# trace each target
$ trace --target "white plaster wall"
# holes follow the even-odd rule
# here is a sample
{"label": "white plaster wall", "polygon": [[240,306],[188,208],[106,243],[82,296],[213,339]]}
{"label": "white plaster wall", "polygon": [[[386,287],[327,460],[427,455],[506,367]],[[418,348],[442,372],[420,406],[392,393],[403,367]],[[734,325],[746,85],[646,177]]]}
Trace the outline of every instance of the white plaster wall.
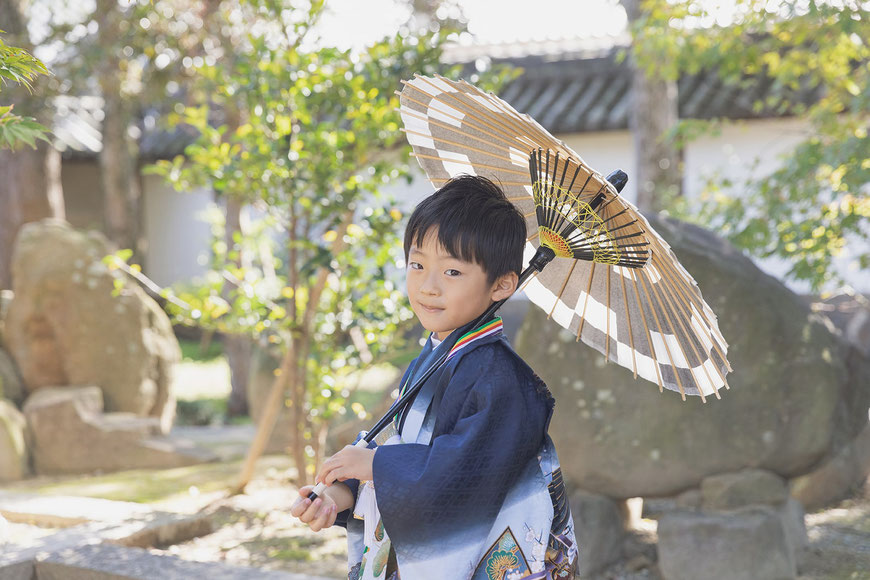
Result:
{"label": "white plaster wall", "polygon": [[[721,135],[704,137],[692,142],[685,152],[685,189],[687,195],[695,197],[701,194],[708,179],[712,177],[727,177],[739,183],[749,178],[760,178],[776,170],[799,143],[811,135],[811,126],[805,120],[792,119],[771,119],[737,122],[723,128]],[[870,272],[858,270],[855,263],[857,254],[867,250],[867,242],[849,244],[844,253],[835,260],[835,267],[851,286],[863,293],[870,293]],[[787,261],[777,258],[770,258],[755,261],[764,271],[782,280],[790,267]],[[787,281],[787,285],[793,290],[800,293],[808,293],[812,290],[807,283]],[[731,191],[731,195],[743,195],[739,187]]]}
{"label": "white plaster wall", "polygon": [[637,200],[635,173],[635,159],[632,135],[629,131],[613,131],[607,132],[577,133],[557,136],[567,145],[578,154],[587,165],[597,171],[605,177],[615,170],[620,169],[628,174],[629,179],[621,195],[633,203]]}
{"label": "white plaster wall", "polygon": [[[720,135],[703,137],[690,143],[684,154],[685,174],[684,189],[686,196],[695,197],[700,195],[707,180],[717,175],[738,178],[744,176],[758,177],[774,170],[795,145],[806,137],[809,127],[806,123],[795,119],[771,119],[739,122],[724,128]],[[196,218],[196,214],[210,204],[211,196],[204,192],[192,194],[179,194],[164,186],[153,176],[146,177],[146,226],[152,246],[147,265],[155,280],[165,283],[187,279],[204,271],[197,261],[197,256],[208,252],[209,234],[208,227]],[[605,132],[557,135],[588,164],[605,176],[615,169],[624,169],[630,178],[622,194],[633,203],[636,199],[635,161],[633,140],[630,131]],[[386,188],[386,192],[394,196],[405,213],[410,212],[417,203],[434,190],[413,162],[416,169],[414,181],[409,185],[402,180]],[[847,255],[837,261],[840,272],[859,291],[870,293],[870,272],[849,269],[851,258]],[[756,261],[763,270],[780,279],[788,269],[787,262],[775,259]],[[809,292],[808,285],[786,282],[793,290],[803,293]]]}
{"label": "white plaster wall", "polygon": [[148,175],[143,178],[144,228],[149,245],[143,272],[158,284],[164,286],[186,281],[205,273],[211,238],[210,228],[201,215],[212,203],[212,193],[206,190],[184,193],[177,192],[163,182],[161,176]]}

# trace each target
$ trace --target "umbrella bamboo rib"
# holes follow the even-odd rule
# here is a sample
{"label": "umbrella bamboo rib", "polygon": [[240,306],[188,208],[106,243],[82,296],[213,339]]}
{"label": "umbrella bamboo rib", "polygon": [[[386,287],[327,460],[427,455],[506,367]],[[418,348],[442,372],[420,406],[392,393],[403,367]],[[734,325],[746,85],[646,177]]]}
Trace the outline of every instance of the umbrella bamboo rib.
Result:
{"label": "umbrella bamboo rib", "polygon": [[[489,145],[494,144],[477,136],[466,130],[436,120],[407,107],[400,107],[400,113],[404,113],[423,121],[429,124],[464,137]],[[512,141],[506,140],[501,137],[479,128],[470,123],[465,123],[468,127],[489,136],[499,141],[507,150],[517,144]],[[408,99],[425,107],[425,104],[397,91],[396,94]],[[430,135],[420,134],[426,138],[438,139]],[[442,114],[461,120],[444,112],[439,112]],[[407,132],[410,130],[402,129]]]}
{"label": "umbrella bamboo rib", "polygon": [[[521,133],[532,133],[540,142],[545,143],[554,150],[559,150],[571,157],[569,149],[561,142],[544,130],[532,119],[527,115],[522,115],[507,103],[482,91],[476,87],[462,80],[462,85],[468,88],[470,92],[475,93],[501,111],[511,119],[513,128]],[[581,165],[585,165],[577,156]],[[448,80],[453,86],[456,86],[453,82]]]}
{"label": "umbrella bamboo rib", "polygon": [[526,172],[498,167],[481,163],[473,163],[469,161],[454,159],[444,159],[442,157],[413,152],[409,155],[413,157],[441,161],[449,161],[449,162],[468,166],[473,169],[476,167],[484,168],[507,173],[524,175]]}
{"label": "umbrella bamboo rib", "polygon": [[577,262],[576,260],[572,260],[572,264],[568,274],[565,279],[555,300],[553,306],[550,311],[548,315],[548,321],[551,317],[562,295],[573,272]]}
{"label": "umbrella bamboo rib", "polygon": [[[467,89],[467,92],[473,93],[486,100],[516,122],[520,123],[523,132],[528,131],[536,134],[538,139],[555,143],[555,139],[549,134],[538,129],[535,123],[530,123],[518,112],[505,102],[500,99],[491,97],[488,93],[483,92],[479,88],[464,81],[461,81],[461,86]],[[455,88],[458,83],[440,77],[449,83]]]}
{"label": "umbrella bamboo rib", "polygon": [[[440,94],[433,94],[426,91],[417,85],[411,85],[418,91],[426,95],[433,101],[439,102],[453,110],[457,110],[455,105],[454,105],[440,97],[444,96],[448,96],[466,106],[475,113],[479,113],[476,103],[469,104],[459,99],[452,93],[441,92]],[[479,118],[477,114],[467,113],[464,119],[441,111],[438,112],[442,113],[456,119],[463,124],[467,122],[465,118],[470,118],[476,122],[511,139],[515,140],[523,136],[523,132],[518,135],[503,130],[499,127]],[[437,90],[441,90],[424,77],[416,77]],[[405,80],[403,83],[408,84]]]}
{"label": "umbrella bamboo rib", "polygon": [[[500,181],[499,184],[501,186],[529,186],[529,181],[521,182]],[[452,178],[435,178],[429,177],[428,180],[434,184],[439,183],[445,183]]]}
{"label": "umbrella bamboo rib", "polygon": [[[503,137],[492,133],[484,129],[480,128],[465,120],[449,113],[440,110],[439,113],[447,117],[453,118],[461,124],[496,139],[509,147],[516,143]],[[400,96],[425,108],[428,108],[428,105],[406,94],[397,92]],[[413,115],[438,126],[445,126],[439,123],[436,123],[426,116]],[[415,86],[414,89],[427,95],[432,96]],[[469,133],[457,131],[454,127],[453,131],[465,135]],[[413,111],[412,109],[406,108],[405,111]],[[433,96],[433,100],[436,100]],[[443,102],[439,100],[437,102]]]}
{"label": "umbrella bamboo rib", "polygon": [[[682,275],[674,269],[673,265],[665,259],[664,263],[667,270],[677,282],[677,287],[682,288],[685,294],[695,307],[700,316],[704,316],[703,300],[699,295],[697,288],[690,288]],[[724,354],[720,348],[717,337],[713,337],[712,335],[708,335],[708,339],[713,345],[716,351],[730,373],[732,370]],[[710,324],[711,331],[716,329],[716,324]],[[724,338],[719,335],[723,344],[725,343]]]}
{"label": "umbrella bamboo rib", "polygon": [[[674,317],[680,325],[681,329],[686,336],[695,336],[699,343],[701,343],[700,339],[697,339],[697,331],[693,328],[693,332],[689,332],[684,322],[686,319],[686,314],[681,307],[679,313],[670,295],[672,292],[676,298],[677,293],[677,289],[672,287],[668,279],[663,278],[668,291],[662,290],[661,292],[674,314]],[[718,387],[716,387],[704,363],[704,359],[699,352],[693,341],[689,340],[689,344],[701,368],[710,384],[713,386],[715,396],[720,399],[721,397],[718,392]],[[662,269],[659,260],[655,260],[660,273]],[[698,389],[703,402],[705,399],[700,387]],[[689,363],[691,369],[695,368]],[[695,371],[692,369],[693,377]]]}
{"label": "umbrella bamboo rib", "polygon": [[627,322],[629,337],[630,348],[632,356],[632,365],[633,375],[636,380],[637,374],[636,356],[633,337],[633,331],[631,321],[630,309],[628,305],[627,294],[625,286],[625,276],[621,274],[619,277],[621,285],[623,297],[623,301],[626,311]]}
{"label": "umbrella bamboo rib", "polygon": [[652,298],[656,298],[656,303],[658,303],[657,297],[653,296],[647,284],[652,285],[652,281],[646,279],[648,274],[642,269],[640,279],[648,298],[650,298],[651,310],[658,331],[661,336],[670,365],[673,370],[682,399],[686,399],[685,391],[673,360],[671,352],[660,322],[656,309],[656,305],[653,304]]}
{"label": "umbrella bamboo rib", "polygon": [[[687,338],[693,336],[686,329],[682,318],[674,307],[670,299],[668,291],[673,291],[671,287],[663,288],[658,288],[658,284],[654,284],[652,288],[658,302],[662,305],[662,309],[668,324],[671,328],[672,334],[676,335],[674,331],[675,327],[669,310],[673,312],[674,318]],[[707,402],[703,392],[694,376],[693,365],[683,347],[683,341],[677,341],[677,344],[691,372],[702,402]],[[691,339],[687,339],[698,362],[711,385],[714,384],[706,369],[703,364],[704,360],[696,348],[694,343]],[[662,280],[663,285],[667,286],[667,281],[663,277]],[[658,259],[656,260],[657,268],[661,270]],[[717,392],[717,398],[720,398]]]}
{"label": "umbrella bamboo rib", "polygon": [[640,292],[634,270],[630,268],[629,272],[632,278],[636,303],[641,316],[642,323],[647,337],[649,350],[652,356],[653,363],[654,369],[655,367],[660,392],[663,392],[663,381],[657,360],[657,357],[654,344],[651,337],[643,308],[643,304],[641,301]]}
{"label": "umbrella bamboo rib", "polygon": [[606,282],[606,294],[607,298],[606,311],[606,322],[605,345],[606,345],[605,352],[605,361],[609,363],[610,357],[610,326],[611,298],[610,294],[611,290],[611,272],[612,268],[606,266],[605,270]]}
{"label": "umbrella bamboo rib", "polygon": [[405,133],[419,136],[446,144],[452,145],[484,155],[496,158],[496,159],[513,163],[513,160],[509,157],[490,152],[474,147],[445,139],[403,128],[400,130]]}
{"label": "umbrella bamboo rib", "polygon": [[532,274],[526,281],[523,285],[523,286],[517,289],[517,292],[524,291],[525,289],[529,284],[533,280],[537,277],[540,272],[541,271],[535,270]]}
{"label": "umbrella bamboo rib", "polygon": [[[467,83],[460,84],[440,76],[439,78],[447,83],[462,94],[475,93],[489,103],[502,111],[512,122],[507,125],[513,133],[524,134],[527,132],[535,133],[537,138],[542,141],[553,143],[554,139],[550,136],[542,132],[533,124],[525,124],[516,112],[505,107],[499,102],[477,88]],[[460,87],[466,87],[470,92],[462,91]],[[500,120],[496,119],[493,121],[501,124]],[[515,124],[519,121],[520,125]],[[491,116],[487,114],[487,117]]]}
{"label": "umbrella bamboo rib", "polygon": [[[679,278],[674,284],[669,265],[665,264],[665,268],[660,270],[667,279],[669,280],[676,291],[679,298],[688,311],[689,305],[681,287]],[[715,338],[710,333],[708,329],[699,323],[704,333],[707,340],[713,347],[715,352],[719,355],[721,361],[730,371],[730,366],[719,348]],[[727,380],[719,368],[720,364],[716,364],[714,360],[714,367],[717,373],[724,383],[726,388],[729,388],[727,384]],[[701,316],[703,316],[703,309],[696,308]],[[687,319],[691,320],[691,314],[686,312]],[[709,323],[705,318],[703,321]],[[699,335],[696,329],[695,334]]]}
{"label": "umbrella bamboo rib", "polygon": [[[551,136],[537,128],[533,123],[529,123],[521,117],[516,112],[505,108],[502,103],[468,83],[460,84],[440,76],[436,77],[458,91],[454,93],[442,93],[438,95],[432,95],[415,85],[411,85],[417,90],[428,95],[433,99],[455,110],[454,105],[440,98],[441,95],[448,96],[454,101],[461,104],[465,110],[472,111],[477,114],[469,114],[477,122],[509,136],[514,140],[524,139],[533,148],[538,148],[543,143],[550,149],[557,151],[561,150],[567,158],[577,157],[575,163],[593,173],[581,160],[578,155],[574,154]],[[470,98],[469,93],[473,93],[482,98],[509,117],[510,122],[506,123],[501,119],[493,117],[490,110],[476,101]],[[440,90],[426,78],[416,75],[420,79],[437,90]],[[469,87],[470,91],[462,91],[463,86]],[[534,134],[535,139],[526,135],[530,132]],[[554,174],[559,170],[555,167]]]}
{"label": "umbrella bamboo rib", "polygon": [[591,262],[590,274],[587,286],[585,299],[584,300],[584,306],[576,336],[576,341],[579,341],[583,328],[585,322],[585,318],[590,292],[595,270],[595,262]]}

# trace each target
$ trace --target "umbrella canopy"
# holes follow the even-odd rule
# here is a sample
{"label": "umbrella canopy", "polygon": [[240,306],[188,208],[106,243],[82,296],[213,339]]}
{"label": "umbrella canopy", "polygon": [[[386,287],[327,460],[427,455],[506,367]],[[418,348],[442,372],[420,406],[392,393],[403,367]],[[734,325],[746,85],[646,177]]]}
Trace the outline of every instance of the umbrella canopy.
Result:
{"label": "umbrella canopy", "polygon": [[632,204],[620,196],[613,184],[583,162],[580,156],[527,115],[521,114],[501,99],[466,82],[437,77],[418,76],[404,84],[400,100],[404,131],[421,166],[435,188],[461,173],[482,176],[496,182],[526,218],[528,235],[524,259],[530,260],[540,245],[549,248],[557,256],[524,286],[525,294],[555,321],[612,361],[665,388],[687,394],[719,397],[718,388],[727,387],[725,376],[731,369],[726,357],[727,345],[718,328],[717,318],[704,300],[697,285],[670,248]]}

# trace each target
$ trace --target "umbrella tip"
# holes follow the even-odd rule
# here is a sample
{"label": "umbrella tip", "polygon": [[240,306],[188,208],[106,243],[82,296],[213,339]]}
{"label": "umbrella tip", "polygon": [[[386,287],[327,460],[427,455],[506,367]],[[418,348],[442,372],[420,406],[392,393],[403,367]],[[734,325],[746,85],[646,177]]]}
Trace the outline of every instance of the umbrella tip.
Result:
{"label": "umbrella tip", "polygon": [[618,193],[620,193],[626,184],[628,180],[628,176],[625,172],[620,169],[616,169],[605,178],[612,184]]}

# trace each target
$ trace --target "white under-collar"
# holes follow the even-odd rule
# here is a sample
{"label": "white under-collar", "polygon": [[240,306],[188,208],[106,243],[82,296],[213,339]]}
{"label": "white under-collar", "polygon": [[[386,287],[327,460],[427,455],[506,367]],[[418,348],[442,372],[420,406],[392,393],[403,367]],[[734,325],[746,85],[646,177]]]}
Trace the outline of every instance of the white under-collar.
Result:
{"label": "white under-collar", "polygon": [[432,333],[430,338],[432,342],[433,348],[436,348],[441,344],[442,340],[437,339],[435,333]]}

